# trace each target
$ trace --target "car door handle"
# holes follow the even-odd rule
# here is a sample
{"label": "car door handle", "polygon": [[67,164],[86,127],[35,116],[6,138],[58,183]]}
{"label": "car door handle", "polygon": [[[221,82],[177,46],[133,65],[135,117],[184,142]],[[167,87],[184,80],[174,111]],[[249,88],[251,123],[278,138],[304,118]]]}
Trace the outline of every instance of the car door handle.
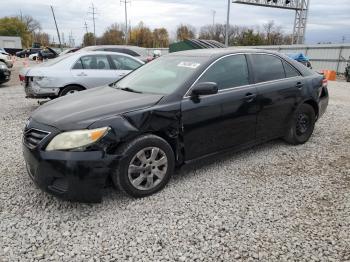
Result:
{"label": "car door handle", "polygon": [[247,93],[245,96],[246,103],[247,102],[251,102],[255,99],[257,95],[252,93]]}
{"label": "car door handle", "polygon": [[303,87],[303,83],[299,82],[296,84],[296,86],[299,90],[300,89]]}
{"label": "car door handle", "polygon": [[83,71],[82,73],[76,75],[79,76],[87,76],[87,73],[86,75]]}

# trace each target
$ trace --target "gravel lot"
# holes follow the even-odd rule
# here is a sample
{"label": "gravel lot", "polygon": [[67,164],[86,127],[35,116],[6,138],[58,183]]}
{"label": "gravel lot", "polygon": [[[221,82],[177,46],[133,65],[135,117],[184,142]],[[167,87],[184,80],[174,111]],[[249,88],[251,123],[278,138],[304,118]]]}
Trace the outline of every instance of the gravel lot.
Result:
{"label": "gravel lot", "polygon": [[42,192],[35,187],[26,173],[21,151],[21,135],[24,121],[37,106],[37,101],[25,99],[21,86],[7,86],[0,88],[0,150],[1,154],[0,175],[0,261],[34,261],[38,260],[67,261],[194,261],[350,261],[350,84],[343,82],[330,82],[329,87],[331,98],[327,113],[317,124],[314,134],[309,142],[301,146],[290,146],[279,140],[264,144],[246,151],[206,160],[180,170],[162,192],[150,197],[136,200],[127,197],[111,189],[106,189],[103,203],[94,205],[64,202]]}

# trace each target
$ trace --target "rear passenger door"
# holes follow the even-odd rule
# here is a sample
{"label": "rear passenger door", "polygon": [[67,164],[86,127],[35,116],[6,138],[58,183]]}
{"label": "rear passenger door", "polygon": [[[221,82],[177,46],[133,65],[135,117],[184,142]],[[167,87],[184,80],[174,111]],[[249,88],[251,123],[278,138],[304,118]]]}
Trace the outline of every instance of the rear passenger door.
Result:
{"label": "rear passenger door", "polygon": [[297,105],[302,100],[302,91],[304,84],[304,80],[299,72],[290,64],[279,57],[272,54],[250,54],[249,57],[250,58],[254,74],[254,81],[255,81],[258,93],[257,102],[258,107],[257,124],[257,138],[263,141],[279,137],[284,135],[290,119]]}
{"label": "rear passenger door", "polygon": [[107,55],[87,55],[83,56],[76,62],[71,71],[74,78],[76,84],[80,84],[87,88],[98,87],[96,86],[101,86],[112,83],[117,79],[112,69],[108,59]]}

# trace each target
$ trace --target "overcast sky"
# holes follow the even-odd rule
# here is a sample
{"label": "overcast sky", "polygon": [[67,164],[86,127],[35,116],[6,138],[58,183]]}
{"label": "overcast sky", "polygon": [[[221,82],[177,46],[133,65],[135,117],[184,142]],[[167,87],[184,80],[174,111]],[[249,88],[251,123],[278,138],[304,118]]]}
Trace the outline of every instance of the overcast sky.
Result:
{"label": "overcast sky", "polygon": [[[216,11],[215,22],[224,23],[226,19],[227,0],[130,0],[131,4],[128,4],[129,18],[132,26],[142,21],[151,28],[166,27],[169,31],[171,36],[174,36],[176,27],[179,23],[188,23],[198,28],[203,25],[212,23],[212,10]],[[39,0],[11,0],[2,5],[0,9],[0,17],[22,14],[29,14],[41,22],[43,31],[47,32],[57,40],[55,28],[49,5],[53,4],[60,32],[64,32],[66,41],[71,30],[77,44],[79,44],[85,31],[84,22],[87,22],[89,31],[93,31],[92,17],[89,13],[92,1],[80,0],[57,0],[53,1]],[[343,35],[350,44],[350,0],[311,0],[309,22],[307,28],[306,43],[326,42],[341,43]],[[291,33],[294,20],[294,11],[235,4],[231,4],[231,24],[249,26],[261,25],[273,19],[277,24],[281,25],[285,33]],[[109,25],[116,22],[120,23],[124,22],[124,7],[119,0],[94,0],[93,2],[97,9],[96,34],[100,35]]]}

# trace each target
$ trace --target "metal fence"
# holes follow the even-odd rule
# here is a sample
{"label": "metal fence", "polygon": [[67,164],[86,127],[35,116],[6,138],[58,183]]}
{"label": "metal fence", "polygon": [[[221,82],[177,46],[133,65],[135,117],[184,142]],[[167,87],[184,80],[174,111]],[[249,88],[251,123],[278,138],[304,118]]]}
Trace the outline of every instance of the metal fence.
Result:
{"label": "metal fence", "polygon": [[[319,44],[317,45],[287,45],[265,46],[244,46],[230,47],[233,48],[250,48],[263,49],[281,52],[282,53],[303,53],[309,58],[312,65],[313,69],[317,71],[326,70],[333,70],[339,73],[344,73],[346,64],[346,62],[350,60],[350,44]],[[151,56],[154,50],[161,50],[162,55],[168,54],[169,50],[166,48],[149,48],[148,51]]]}
{"label": "metal fence", "polygon": [[322,44],[318,45],[291,45],[269,46],[252,46],[236,47],[239,48],[252,48],[263,49],[281,52],[282,53],[303,53],[309,58],[313,68],[317,71],[324,70],[333,70],[339,73],[344,73],[345,69],[346,63],[350,58],[350,44]]}

